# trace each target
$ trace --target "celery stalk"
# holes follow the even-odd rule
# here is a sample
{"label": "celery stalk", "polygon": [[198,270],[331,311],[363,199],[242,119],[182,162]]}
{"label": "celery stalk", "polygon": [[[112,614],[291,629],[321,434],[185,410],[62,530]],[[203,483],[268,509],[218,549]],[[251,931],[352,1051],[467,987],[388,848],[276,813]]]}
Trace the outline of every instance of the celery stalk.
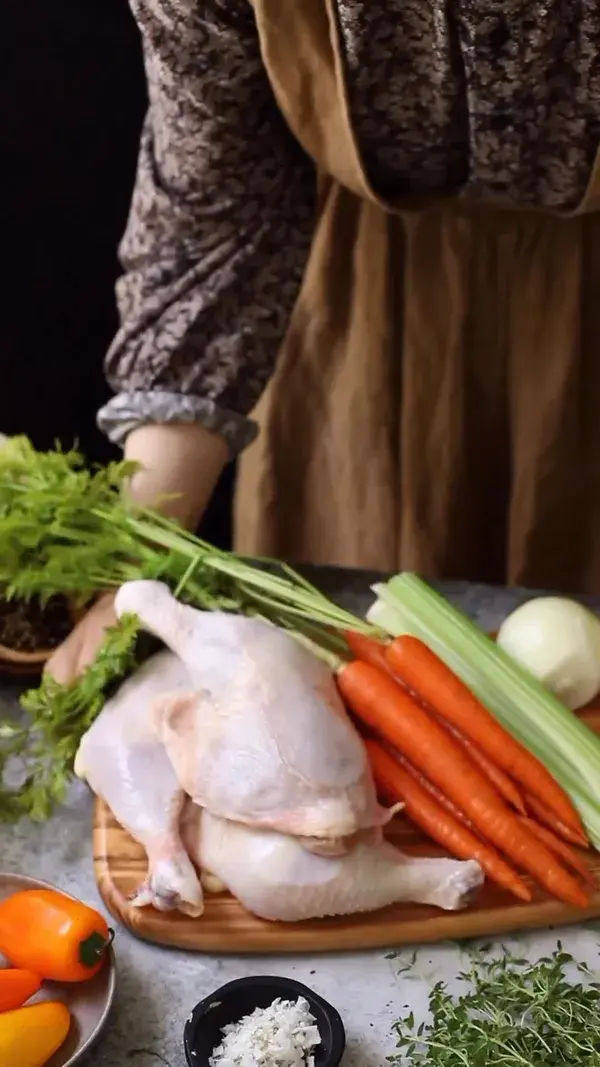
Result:
{"label": "celery stalk", "polygon": [[379,598],[368,614],[369,619],[394,636],[409,633],[423,640],[465,683],[506,729],[538,757],[570,796],[578,810],[595,845],[600,848],[600,739],[581,721],[538,682],[509,657],[470,620],[416,575],[402,574],[373,589]]}
{"label": "celery stalk", "polygon": [[366,615],[367,621],[395,637],[402,633],[408,632],[410,624],[405,618],[399,605],[390,602],[389,592],[386,585],[380,583],[372,586],[372,590],[376,594],[377,598]]}

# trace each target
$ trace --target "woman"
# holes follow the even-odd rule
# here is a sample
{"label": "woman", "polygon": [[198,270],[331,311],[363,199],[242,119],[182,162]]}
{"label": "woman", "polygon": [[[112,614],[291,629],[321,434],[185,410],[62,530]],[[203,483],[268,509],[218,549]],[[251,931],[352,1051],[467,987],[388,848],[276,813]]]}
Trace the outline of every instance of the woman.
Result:
{"label": "woman", "polygon": [[[150,100],[130,221],[122,249],[125,272],[118,291],[123,325],[108,357],[108,377],[117,395],[100,414],[101,426],[145,467],[132,491],[144,500],[179,490],[178,516],[191,525],[198,520],[224,462],[253,438],[252,408],[261,434],[242,459],[236,511],[238,544],[242,551],[384,569],[415,568],[427,574],[600,592],[600,363],[596,346],[600,330],[600,167],[596,160],[600,129],[600,6],[597,2],[485,0],[320,0],[132,0],[144,41]],[[88,654],[111,606],[103,601],[60,655],[70,670]]]}

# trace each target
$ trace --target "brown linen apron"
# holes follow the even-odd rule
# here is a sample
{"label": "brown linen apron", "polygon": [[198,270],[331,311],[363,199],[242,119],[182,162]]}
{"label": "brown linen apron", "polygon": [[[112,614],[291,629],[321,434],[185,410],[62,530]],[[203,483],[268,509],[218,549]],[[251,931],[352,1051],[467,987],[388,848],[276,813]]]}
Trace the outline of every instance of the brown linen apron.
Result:
{"label": "brown linen apron", "polygon": [[576,212],[564,215],[455,201],[384,203],[366,178],[349,119],[334,0],[254,0],[266,68],[287,123],[319,169],[320,207],[307,269],[274,376],[255,413],[262,434],[241,461],[236,504],[237,550],[307,562],[393,570],[412,568],[431,578],[448,577],[600,593],[600,164],[597,158],[585,199]]}

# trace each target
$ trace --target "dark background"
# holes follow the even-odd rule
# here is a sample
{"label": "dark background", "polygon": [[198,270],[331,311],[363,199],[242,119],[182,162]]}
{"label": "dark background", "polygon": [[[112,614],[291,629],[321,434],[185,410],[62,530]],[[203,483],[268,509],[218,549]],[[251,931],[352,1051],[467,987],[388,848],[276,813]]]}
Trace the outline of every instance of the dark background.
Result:
{"label": "dark background", "polygon": [[[3,58],[0,70],[0,433],[27,433],[39,448],[49,448],[57,438],[69,446],[75,440],[93,461],[106,461],[114,452],[95,427],[95,413],[108,395],[102,372],[102,359],[117,326],[113,286],[119,270],[115,252],[125,225],[134,176],[139,132],[146,104],[139,35],[125,0],[34,0],[7,5],[2,15]],[[227,471],[203,527],[204,536],[222,545],[229,545],[233,471]]]}

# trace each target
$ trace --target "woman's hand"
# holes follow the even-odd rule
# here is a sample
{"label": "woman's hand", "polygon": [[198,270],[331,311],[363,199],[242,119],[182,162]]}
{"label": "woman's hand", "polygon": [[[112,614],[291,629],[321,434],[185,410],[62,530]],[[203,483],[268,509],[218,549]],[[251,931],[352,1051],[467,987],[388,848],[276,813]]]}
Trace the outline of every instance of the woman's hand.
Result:
{"label": "woman's hand", "polygon": [[[128,491],[133,500],[142,505],[155,506],[190,529],[195,529],[199,522],[221,473],[229,457],[228,448],[223,438],[206,430],[198,424],[145,425],[131,433],[126,441],[125,458],[137,462],[140,468],[131,481]],[[46,670],[63,685],[78,677],[95,657],[102,643],[106,629],[117,622],[114,607],[115,593],[104,593],[94,604],[49,660]]]}
{"label": "woman's hand", "polygon": [[85,669],[94,659],[103,640],[106,629],[115,624],[117,620],[114,608],[115,593],[108,593],[99,597],[63,643],[57,648],[46,665],[46,669],[60,684],[68,684],[81,675]]}

